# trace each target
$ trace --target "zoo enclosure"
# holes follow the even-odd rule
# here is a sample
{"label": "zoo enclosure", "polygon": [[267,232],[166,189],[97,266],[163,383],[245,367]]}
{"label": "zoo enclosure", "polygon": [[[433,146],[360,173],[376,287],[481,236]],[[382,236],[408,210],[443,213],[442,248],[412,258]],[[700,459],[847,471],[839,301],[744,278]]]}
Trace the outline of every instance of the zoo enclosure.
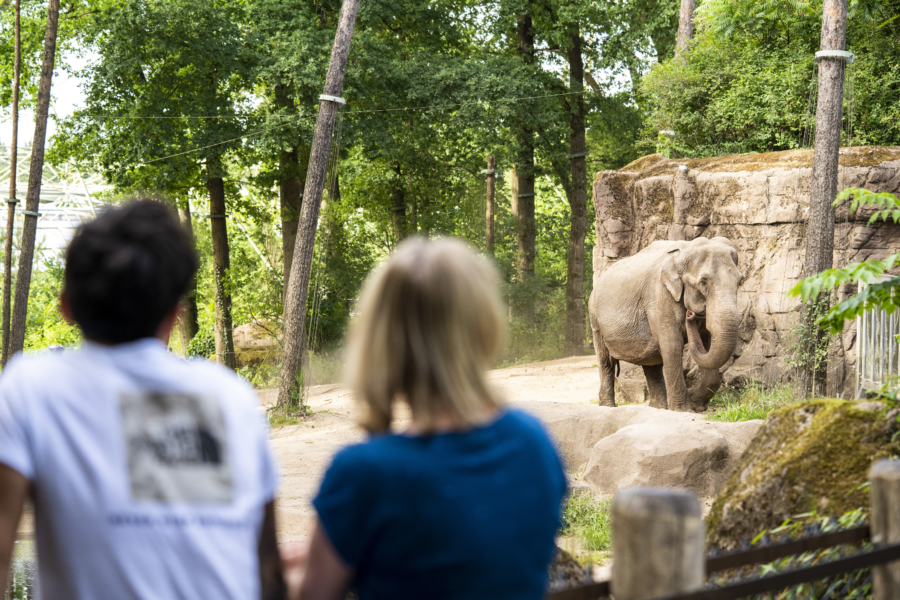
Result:
{"label": "zoo enclosure", "polygon": [[824,533],[814,532],[799,539],[772,541],[764,537],[761,545],[752,548],[747,545],[734,552],[706,555],[700,506],[695,496],[687,491],[636,487],[619,493],[613,504],[612,515],[614,560],[612,579],[549,594],[545,600],[596,600],[610,598],[614,591],[616,600],[729,600],[743,598],[797,598],[810,599],[843,598],[900,598],[900,461],[880,461],[870,470],[871,498],[871,525]]}
{"label": "zoo enclosure", "polygon": [[857,355],[855,397],[858,398],[866,392],[879,390],[883,385],[900,376],[900,347],[896,337],[900,332],[900,315],[896,312],[890,315],[883,309],[865,311],[856,319],[857,327]]}

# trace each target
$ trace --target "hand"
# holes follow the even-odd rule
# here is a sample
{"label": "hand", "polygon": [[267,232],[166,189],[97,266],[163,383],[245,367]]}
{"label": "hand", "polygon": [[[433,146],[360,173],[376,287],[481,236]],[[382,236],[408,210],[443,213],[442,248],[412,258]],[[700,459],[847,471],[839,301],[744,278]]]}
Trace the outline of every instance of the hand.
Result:
{"label": "hand", "polygon": [[282,566],[282,570],[287,590],[287,596],[288,600],[299,600],[301,587],[306,575],[310,547],[308,543],[287,545],[279,547]]}

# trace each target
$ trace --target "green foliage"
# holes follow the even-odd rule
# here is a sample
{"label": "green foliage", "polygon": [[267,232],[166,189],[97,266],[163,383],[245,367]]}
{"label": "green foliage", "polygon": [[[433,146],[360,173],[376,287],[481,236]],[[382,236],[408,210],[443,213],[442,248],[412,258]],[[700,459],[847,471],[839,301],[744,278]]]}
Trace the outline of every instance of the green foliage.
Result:
{"label": "green foliage", "polygon": [[[819,48],[822,4],[820,0],[704,0],[697,9],[697,35],[685,59],[662,61],[651,69],[641,88],[647,114],[642,140],[673,156],[704,157],[733,153],[766,152],[811,146],[813,135],[816,87],[814,54]],[[894,58],[900,49],[900,39],[889,25],[881,29],[877,25],[897,12],[896,2],[878,3],[862,0],[850,3],[847,49],[857,54],[857,61],[846,71],[843,144],[849,144],[852,123],[852,145],[895,145],[900,143],[900,70]],[[674,137],[659,137],[660,130],[674,130]]]}
{"label": "green foliage", "polygon": [[827,371],[830,346],[833,338],[828,331],[822,329],[819,324],[832,308],[832,293],[821,293],[807,299],[804,304],[795,308],[794,313],[797,320],[786,336],[786,352],[783,359],[786,364],[819,380],[810,391],[812,395],[816,395],[816,387],[821,387],[823,376]]}
{"label": "green foliage", "polygon": [[215,342],[214,329],[211,322],[202,326],[194,337],[190,342],[185,352],[185,356],[190,357],[207,358],[214,357],[216,351],[215,346]]}
{"label": "green foliage", "polygon": [[739,389],[724,387],[717,391],[710,403],[710,407],[715,411],[713,415],[707,416],[708,420],[735,422],[766,418],[770,412],[782,406],[802,401],[805,399],[798,395],[792,386],[786,385],[766,387],[757,382],[752,382],[747,386]]}
{"label": "green foliage", "polygon": [[59,310],[59,296],[62,289],[64,270],[62,262],[55,258],[40,259],[39,266],[33,271],[29,293],[28,313],[26,323],[25,350],[36,350],[56,345],[63,346],[74,346],[80,344],[82,340],[81,332],[77,327],[66,322]]}
{"label": "green foliage", "polygon": [[612,530],[610,518],[610,508],[611,500],[598,500],[588,493],[572,494],[567,500],[562,517],[562,524],[560,530],[560,535],[577,537],[585,550],[592,552],[601,552],[608,553],[612,547]]}
{"label": "green foliage", "polygon": [[[835,269],[830,269],[802,280],[788,292],[790,296],[799,297],[805,301],[819,296],[821,292],[833,290],[844,284],[865,284],[859,292],[843,301],[818,317],[816,323],[834,333],[841,333],[846,321],[857,317],[867,310],[881,309],[891,315],[900,305],[900,277],[892,277],[886,274],[900,261],[900,254],[894,254],[882,260],[872,259]],[[858,188],[848,188],[839,194],[834,202],[835,206],[852,197],[849,208],[852,213],[862,208],[876,208],[869,220],[870,225],[879,219],[893,218],[896,222],[900,214],[900,203],[896,197],[887,193],[874,193]]]}

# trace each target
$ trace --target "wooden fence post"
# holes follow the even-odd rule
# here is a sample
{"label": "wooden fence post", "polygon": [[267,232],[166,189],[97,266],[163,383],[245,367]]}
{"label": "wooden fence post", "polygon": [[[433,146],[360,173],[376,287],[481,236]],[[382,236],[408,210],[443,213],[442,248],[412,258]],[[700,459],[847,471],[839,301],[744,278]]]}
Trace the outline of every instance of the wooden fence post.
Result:
{"label": "wooden fence post", "polygon": [[[888,544],[900,542],[900,460],[880,460],[872,466],[869,473],[872,540],[874,544]],[[900,560],[885,565],[873,567],[873,596],[875,600],[900,600]]]}
{"label": "wooden fence post", "polygon": [[612,592],[617,600],[639,600],[701,589],[704,583],[705,565],[704,531],[700,503],[694,494],[685,490],[657,488],[631,488],[617,494],[612,505],[613,564],[612,573]]}

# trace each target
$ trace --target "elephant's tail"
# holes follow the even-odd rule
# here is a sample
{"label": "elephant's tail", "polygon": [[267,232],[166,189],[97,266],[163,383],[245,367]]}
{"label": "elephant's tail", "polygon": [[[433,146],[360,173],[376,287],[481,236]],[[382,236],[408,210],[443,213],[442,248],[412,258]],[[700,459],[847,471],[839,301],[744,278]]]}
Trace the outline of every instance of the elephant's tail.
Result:
{"label": "elephant's tail", "polygon": [[617,359],[611,359],[615,368],[615,375],[617,378],[620,374],[620,361]]}

